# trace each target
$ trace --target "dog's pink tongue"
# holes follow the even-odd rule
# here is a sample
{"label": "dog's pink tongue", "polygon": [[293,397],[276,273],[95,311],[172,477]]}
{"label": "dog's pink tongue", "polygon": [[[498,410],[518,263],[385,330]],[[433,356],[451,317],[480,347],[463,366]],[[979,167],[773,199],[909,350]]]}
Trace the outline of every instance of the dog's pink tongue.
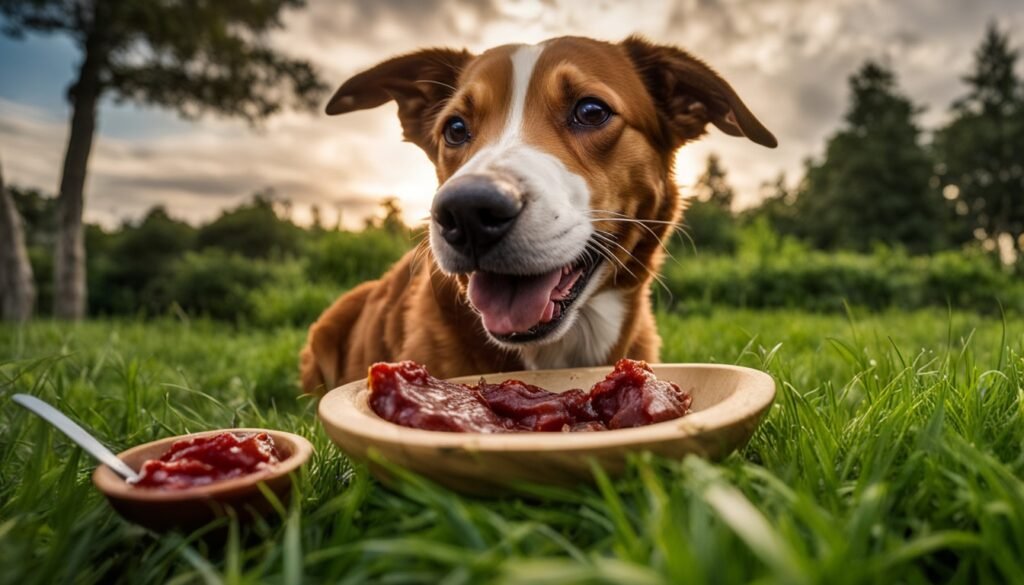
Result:
{"label": "dog's pink tongue", "polygon": [[515,276],[492,274],[479,271],[472,273],[469,282],[469,298],[473,305],[482,314],[484,327],[493,334],[502,335],[527,331],[542,321],[549,306],[552,292],[558,285],[562,277],[562,269],[556,269],[548,273],[535,276]]}

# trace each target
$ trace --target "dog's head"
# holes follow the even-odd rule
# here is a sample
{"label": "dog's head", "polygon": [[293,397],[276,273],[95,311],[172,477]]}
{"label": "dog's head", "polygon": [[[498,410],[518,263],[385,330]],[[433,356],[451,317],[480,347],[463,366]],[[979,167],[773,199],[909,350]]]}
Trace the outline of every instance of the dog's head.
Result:
{"label": "dog's head", "polygon": [[[750,112],[729,84],[702,62],[679,49],[652,44],[634,36],[619,44],[566,36],[537,45],[505,45],[477,55],[449,49],[430,49],[391,59],[346,81],[329,102],[327,114],[339,114],[396,101],[406,139],[420,146],[435,164],[440,185],[433,200],[429,242],[440,269],[459,277],[489,336],[504,347],[537,347],[556,342],[573,329],[588,305],[647,284],[660,262],[659,248],[678,218],[681,205],[672,175],[673,155],[679,146],[702,135],[708,122],[725,132],[774,148],[776,139]],[[601,312],[618,311],[620,321],[627,311],[609,304]]]}

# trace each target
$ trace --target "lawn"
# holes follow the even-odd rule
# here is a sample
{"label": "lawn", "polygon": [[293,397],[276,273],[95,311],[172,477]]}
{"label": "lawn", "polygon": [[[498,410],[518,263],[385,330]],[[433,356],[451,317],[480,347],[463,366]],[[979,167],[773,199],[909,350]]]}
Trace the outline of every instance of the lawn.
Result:
{"label": "lawn", "polygon": [[[694,458],[676,462],[638,455],[624,477],[610,480],[598,472],[595,485],[567,491],[538,487],[529,498],[468,499],[407,475],[396,492],[384,489],[330,445],[314,417],[315,401],[296,392],[296,353],[305,335],[300,329],[248,330],[202,321],[94,321],[72,326],[40,322],[24,328],[0,327],[0,583],[223,582],[468,583],[828,583],[1021,582],[1024,578],[1024,401],[1024,321],[933,310],[845,316],[776,311],[715,310],[701,315],[660,315],[665,361],[716,361],[766,368],[780,384],[776,404],[747,447],[716,465]],[[121,521],[89,483],[93,462],[8,398],[15,392],[31,392],[59,405],[116,449],[178,433],[230,426],[263,426],[296,431],[312,440],[318,452],[300,480],[291,506],[276,519],[247,528],[230,527],[227,543],[217,546],[190,534],[155,535]]]}

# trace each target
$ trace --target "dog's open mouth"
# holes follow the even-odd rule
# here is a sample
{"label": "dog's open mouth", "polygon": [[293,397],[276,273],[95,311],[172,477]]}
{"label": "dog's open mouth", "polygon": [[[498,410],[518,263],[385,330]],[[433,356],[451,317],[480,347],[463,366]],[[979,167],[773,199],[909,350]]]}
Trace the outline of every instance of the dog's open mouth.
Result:
{"label": "dog's open mouth", "polygon": [[589,253],[568,265],[537,275],[514,275],[475,271],[469,276],[469,299],[482,317],[484,326],[490,334],[501,341],[521,343],[537,340],[555,330],[588,283],[598,263]]}

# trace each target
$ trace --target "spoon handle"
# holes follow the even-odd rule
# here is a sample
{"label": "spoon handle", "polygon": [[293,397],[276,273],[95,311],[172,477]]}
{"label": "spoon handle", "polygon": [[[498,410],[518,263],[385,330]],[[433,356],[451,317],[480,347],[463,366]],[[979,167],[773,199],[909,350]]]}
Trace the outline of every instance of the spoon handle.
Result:
{"label": "spoon handle", "polygon": [[45,402],[33,396],[25,394],[15,394],[12,400],[50,423],[97,460],[106,465],[130,482],[138,480],[138,474],[83,428],[64,414]]}

